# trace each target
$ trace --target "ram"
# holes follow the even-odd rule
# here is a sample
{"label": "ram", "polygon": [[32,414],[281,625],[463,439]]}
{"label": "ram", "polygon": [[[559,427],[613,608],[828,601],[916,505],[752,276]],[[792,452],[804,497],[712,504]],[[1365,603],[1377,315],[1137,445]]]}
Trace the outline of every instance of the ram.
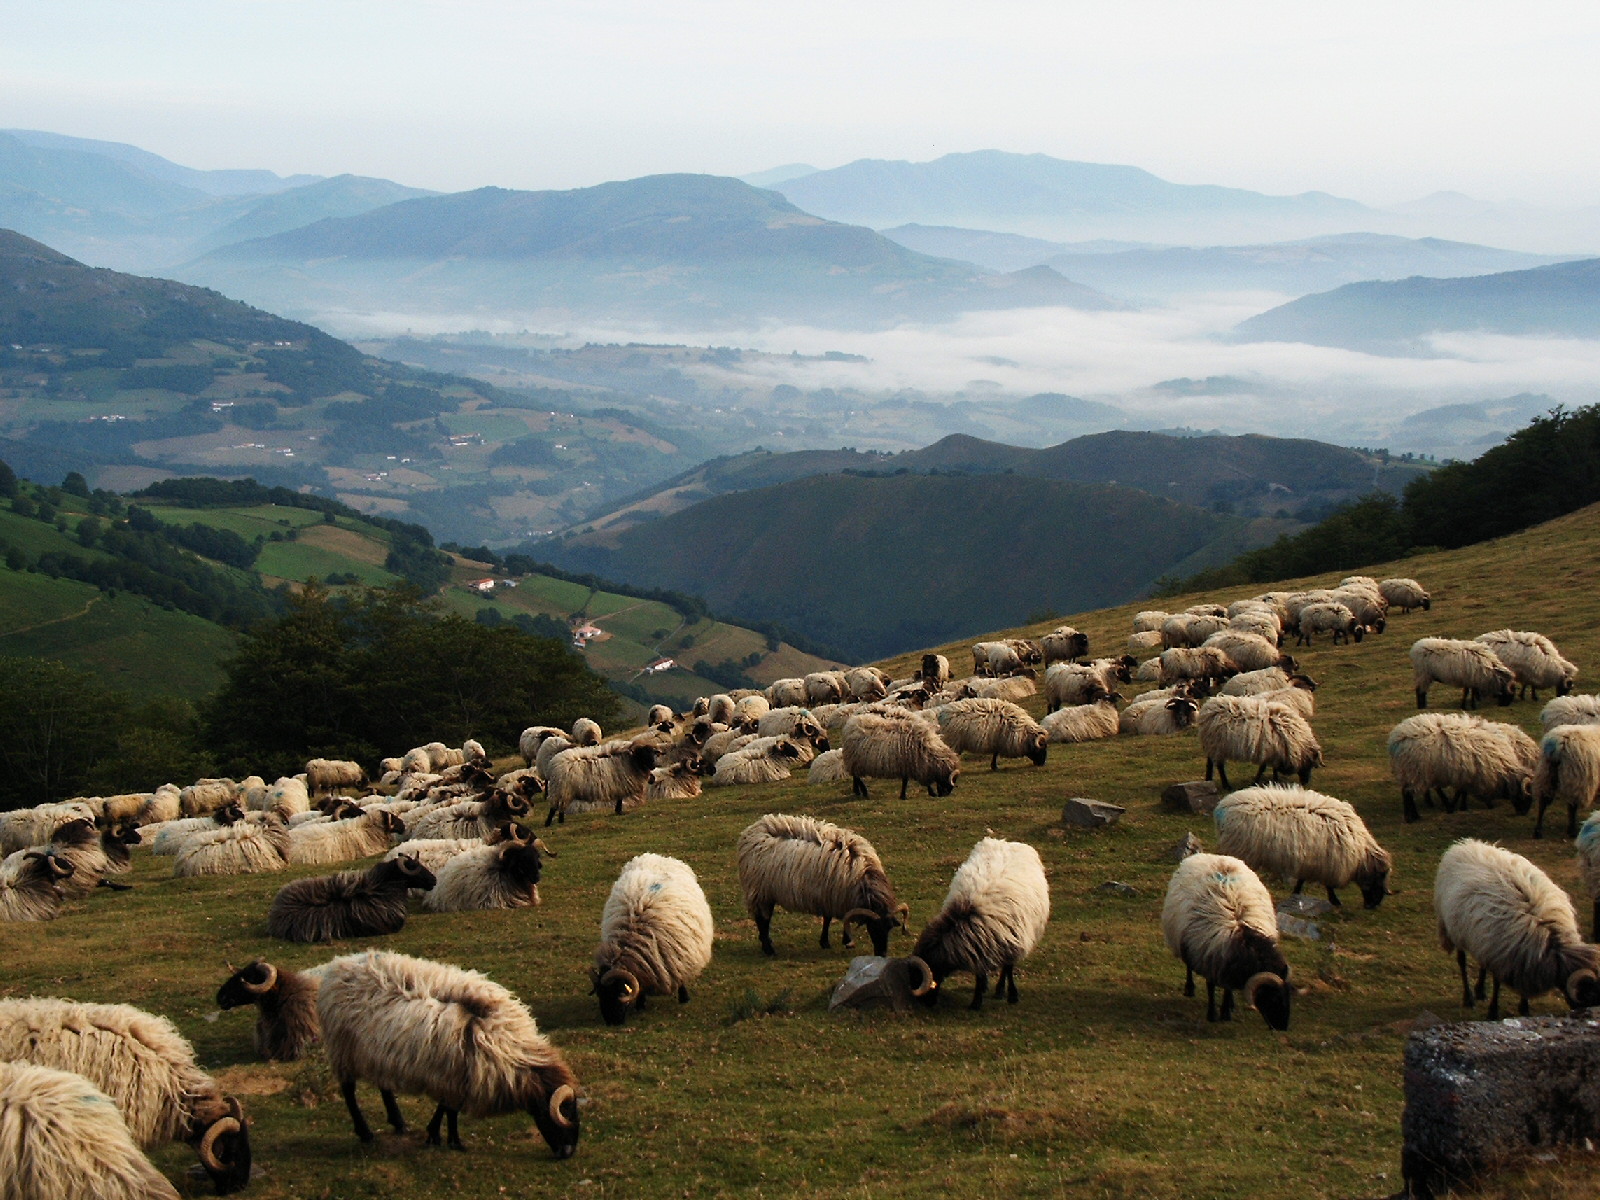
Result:
{"label": "ram", "polygon": [[18,850],[0,861],[0,921],[46,921],[55,919],[66,898],[61,882],[71,877],[73,868],[50,853],[42,851]]}
{"label": "ram", "polygon": [[[1288,963],[1279,949],[1277,920],[1270,894],[1247,864],[1232,856],[1198,853],[1182,860],[1169,883],[1161,915],[1161,927],[1168,950],[1186,966],[1184,996],[1194,997],[1196,973],[1207,982],[1207,1021],[1232,1020],[1235,990],[1243,991],[1245,1002],[1258,1010],[1271,1028],[1285,1031],[1289,1026],[1292,997]],[[1217,987],[1224,989],[1219,1017],[1215,994]]]}
{"label": "ram", "polygon": [[1049,736],[1025,710],[1010,702],[982,697],[953,702],[938,709],[939,732],[948,746],[958,754],[967,753],[991,756],[991,770],[997,770],[999,757],[1026,757],[1036,765],[1043,765],[1047,759]]}
{"label": "ram", "polygon": [[648,995],[676,995],[680,1004],[689,1002],[689,987],[711,962],[714,924],[707,900],[691,868],[678,859],[647,853],[636,856],[624,865],[608,896],[601,918],[601,935],[590,976],[604,1020],[611,1025],[623,1025],[634,1007],[643,1008]]}
{"label": "ram", "polygon": [[1308,881],[1323,885],[1333,906],[1342,906],[1335,890],[1354,882],[1361,891],[1367,909],[1376,909],[1389,893],[1392,857],[1379,845],[1351,804],[1298,786],[1267,786],[1244,788],[1220,800],[1213,813],[1218,836],[1218,853],[1241,859],[1258,873],[1270,873],[1294,882],[1294,893],[1299,895]]}
{"label": "ram", "polygon": [[1387,743],[1391,771],[1402,790],[1404,820],[1409,823],[1419,819],[1418,798],[1433,806],[1432,792],[1437,791],[1446,812],[1453,812],[1474,795],[1489,805],[1500,798],[1511,802],[1519,815],[1527,813],[1533,801],[1533,776],[1539,760],[1539,746],[1517,727],[1462,713],[1421,713],[1399,722],[1390,732]]}
{"label": "ram", "polygon": [[316,1006],[321,970],[299,971],[279,967],[262,959],[258,959],[234,972],[219,988],[216,997],[217,1008],[225,1011],[252,1004],[259,1010],[254,1035],[255,1051],[264,1060],[285,1062],[298,1060],[320,1041],[320,1023]]}
{"label": "ram", "polygon": [[551,760],[546,778],[549,809],[545,822],[546,828],[558,819],[563,824],[568,811],[581,812],[610,807],[619,816],[629,804],[643,803],[651,771],[658,765],[659,748],[649,741],[641,740],[631,743],[620,743],[566,750]]}
{"label": "ram", "polygon": [[365,871],[347,871],[328,876],[297,879],[286,885],[275,895],[266,920],[269,935],[294,942],[320,942],[352,937],[377,936],[396,932],[405,925],[409,889],[429,890],[436,884],[435,875],[411,857],[379,862]]}

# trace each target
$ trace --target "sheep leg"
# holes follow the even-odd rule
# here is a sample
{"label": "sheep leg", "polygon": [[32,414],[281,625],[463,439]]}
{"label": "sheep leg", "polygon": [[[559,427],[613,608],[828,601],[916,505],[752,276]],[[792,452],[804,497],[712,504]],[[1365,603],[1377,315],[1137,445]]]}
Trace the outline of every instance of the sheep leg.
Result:
{"label": "sheep leg", "polygon": [[775,949],[770,938],[770,926],[773,915],[773,908],[767,908],[764,912],[759,910],[754,912],[753,916],[757,926],[762,952],[768,956],[775,956]]}
{"label": "sheep leg", "polygon": [[987,976],[983,973],[977,973],[973,998],[969,1008],[974,1011],[981,1010],[987,990]]}
{"label": "sheep leg", "polygon": [[550,805],[544,825],[547,828],[551,826],[557,814],[557,805]]}
{"label": "sheep leg", "polygon": [[[1016,1004],[1019,1000],[1019,993],[1014,981],[1014,964],[1007,964],[1004,970],[1005,981],[1007,986],[1007,1003]],[[997,983],[996,991],[998,995],[999,988]]]}
{"label": "sheep leg", "polygon": [[1499,999],[1501,984],[1499,977],[1495,975],[1493,985],[1493,992],[1489,1009],[1487,1013],[1487,1019],[1492,1021],[1499,1019]]}
{"label": "sheep leg", "polygon": [[[832,920],[831,916],[824,916],[820,940],[820,948],[825,949],[831,949],[829,934]],[[844,947],[849,948],[851,944],[847,931],[842,939]]]}
{"label": "sheep leg", "polygon": [[1596,899],[1594,902],[1592,918],[1592,940],[1600,941],[1600,899]]}
{"label": "sheep leg", "polygon": [[1530,1003],[1527,994],[1521,994],[1518,1010],[1518,1016],[1530,1016]]}
{"label": "sheep leg", "polygon": [[1405,823],[1413,823],[1420,819],[1420,814],[1417,807],[1415,797],[1410,789],[1402,789],[1403,805],[1403,819]]}
{"label": "sheep leg", "polygon": [[1258,766],[1258,770],[1253,782],[1257,785],[1261,783],[1266,771],[1267,765],[1263,763]]}
{"label": "sheep leg", "polygon": [[1419,710],[1426,709],[1428,690],[1426,687],[1419,687],[1415,689],[1416,706]]}
{"label": "sheep leg", "polygon": [[427,1128],[426,1145],[441,1145],[441,1128],[448,1109],[443,1103],[439,1102]]}
{"label": "sheep leg", "polygon": [[904,801],[907,797],[907,793],[909,778],[908,776],[902,776],[902,785],[899,798]]}
{"label": "sheep leg", "polygon": [[1223,1021],[1231,1021],[1233,1016],[1234,996],[1234,991],[1230,988],[1224,988],[1223,995],[1223,1000],[1220,1019]]}
{"label": "sheep leg", "polygon": [[998,771],[998,752],[996,751],[992,757],[991,764],[991,771]]}
{"label": "sheep leg", "polygon": [[1486,968],[1480,964],[1475,990],[1476,999],[1483,1000],[1486,994],[1485,981],[1487,973]]}
{"label": "sheep leg", "polygon": [[1546,811],[1549,805],[1550,798],[1548,794],[1540,796],[1533,836],[1536,839],[1542,838],[1542,826]]}
{"label": "sheep leg", "polygon": [[1222,790],[1232,790],[1232,786],[1226,775],[1226,760],[1218,760],[1217,765],[1217,774]]}
{"label": "sheep leg", "polygon": [[1462,1001],[1463,1007],[1470,1008],[1474,1007],[1474,995],[1468,978],[1467,959],[1465,951],[1457,949],[1457,962],[1462,985]]}
{"label": "sheep leg", "polygon": [[[1183,994],[1187,997],[1192,998],[1195,994],[1195,988],[1194,977],[1192,968],[1186,964],[1186,977]],[[1600,908],[1600,904],[1597,904],[1597,908]]]}
{"label": "sheep leg", "polygon": [[1333,886],[1327,886],[1327,892],[1330,903],[1337,908],[1342,907],[1342,903],[1337,896]]}
{"label": "sheep leg", "polygon": [[1576,818],[1577,804],[1574,802],[1568,805],[1569,816],[1566,835],[1569,840],[1574,839],[1577,833],[1577,825]]}
{"label": "sheep leg", "polygon": [[386,1117],[396,1134],[404,1134],[407,1128],[404,1116],[398,1106],[394,1092],[387,1089],[381,1089],[380,1093],[384,1105]]}
{"label": "sheep leg", "polygon": [[1218,1018],[1215,1000],[1215,983],[1209,979],[1207,981],[1207,996],[1208,1002],[1206,1018],[1208,1022],[1216,1022]]}
{"label": "sheep leg", "polygon": [[679,1005],[686,1004],[690,1001],[690,994],[685,984],[679,986],[677,994]]}
{"label": "sheep leg", "polygon": [[853,776],[853,794],[862,798],[869,798],[868,790],[863,778],[859,776]]}
{"label": "sheep leg", "polygon": [[1294,895],[1298,895],[1302,894],[1305,882],[1305,879],[1297,879],[1293,892]]}
{"label": "sheep leg", "polygon": [[356,1080],[341,1080],[341,1091],[351,1117],[355,1134],[362,1143],[371,1143],[374,1139],[374,1135],[361,1110],[356,1095]]}
{"label": "sheep leg", "polygon": [[1206,762],[1205,781],[1211,781],[1214,775],[1215,763],[1209,757]]}

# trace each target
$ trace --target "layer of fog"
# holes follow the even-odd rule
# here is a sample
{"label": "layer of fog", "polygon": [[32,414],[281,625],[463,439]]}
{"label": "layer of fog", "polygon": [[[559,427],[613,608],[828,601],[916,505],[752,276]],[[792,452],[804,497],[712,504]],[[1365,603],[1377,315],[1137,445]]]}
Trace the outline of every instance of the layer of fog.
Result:
{"label": "layer of fog", "polygon": [[[1133,428],[1186,428],[1303,437],[1428,452],[1456,446],[1449,433],[1406,418],[1442,406],[1491,402],[1526,394],[1569,406],[1600,401],[1600,342],[1457,333],[1436,336],[1427,351],[1410,357],[1387,357],[1341,349],[1284,343],[1232,343],[1224,335],[1238,322],[1288,298],[1279,295],[1231,295],[1200,298],[1179,307],[1130,312],[1088,313],[1062,308],[969,313],[950,323],[905,325],[875,332],[851,332],[800,326],[764,327],[741,332],[578,323],[543,330],[512,314],[494,322],[401,314],[327,314],[328,324],[343,334],[366,336],[404,332],[446,335],[469,328],[501,334],[543,333],[545,344],[644,342],[736,347],[770,352],[721,369],[743,387],[853,390],[871,398],[912,392],[937,400],[966,399],[992,403],[1044,393],[1059,393],[1113,405],[1127,415],[1119,424]],[[866,362],[816,360],[830,350],[864,358]],[[1521,418],[1501,422],[1502,431],[1525,423]]]}

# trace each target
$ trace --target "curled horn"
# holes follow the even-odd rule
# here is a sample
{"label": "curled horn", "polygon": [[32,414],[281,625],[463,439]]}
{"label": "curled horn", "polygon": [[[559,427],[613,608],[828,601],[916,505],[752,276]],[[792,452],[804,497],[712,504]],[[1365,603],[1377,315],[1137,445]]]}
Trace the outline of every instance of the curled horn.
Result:
{"label": "curled horn", "polygon": [[75,868],[71,862],[62,860],[52,853],[47,852],[43,856],[47,862],[52,873],[57,879],[64,879],[74,874]]}
{"label": "curled horn", "polygon": [[242,981],[245,989],[253,994],[261,995],[272,991],[278,981],[278,969],[272,964],[261,960],[257,960],[264,969],[266,978],[259,984]]}
{"label": "curled horn", "polygon": [[900,903],[896,908],[893,915],[897,920],[899,925],[903,931],[909,932],[908,924],[909,918],[909,906],[905,903]]}
{"label": "curled horn", "polygon": [[1578,989],[1584,982],[1600,980],[1600,976],[1591,968],[1580,968],[1569,975],[1564,986],[1564,990],[1567,997],[1575,1007],[1578,1003]]}
{"label": "curled horn", "polygon": [[636,977],[630,972],[622,968],[613,968],[605,972],[599,981],[599,985],[604,986],[614,981],[620,980],[624,985],[623,1000],[630,1000],[637,996],[640,990],[640,986]]}
{"label": "curled horn", "polygon": [[553,859],[559,855],[554,851],[539,837],[534,837],[532,844],[542,854]]}
{"label": "curled horn", "polygon": [[[212,1124],[206,1131],[198,1147],[198,1156],[207,1169],[214,1172],[226,1171],[226,1166],[215,1154],[215,1142],[225,1134],[236,1132],[242,1128],[241,1120],[235,1116],[228,1116],[220,1119]],[[239,1111],[237,1101],[230,1098],[230,1111]]]}
{"label": "curled horn", "polygon": [[570,1084],[563,1084],[552,1093],[549,1102],[549,1114],[553,1122],[563,1127],[570,1128],[576,1124],[573,1120],[566,1117],[562,1111],[562,1107],[567,1100],[571,1099],[576,1103],[576,1091]]}
{"label": "curled horn", "polygon": [[1272,972],[1259,972],[1251,977],[1246,983],[1243,990],[1247,1003],[1254,1007],[1258,990],[1264,986],[1270,986],[1281,987],[1285,981]]}
{"label": "curled horn", "polygon": [[912,990],[912,996],[919,997],[925,995],[937,986],[931,967],[920,957],[913,955],[906,960],[908,964],[920,969],[923,979],[921,984]]}
{"label": "curled horn", "polygon": [[842,927],[847,933],[851,924],[859,919],[863,922],[882,919],[879,914],[867,908],[861,907],[850,910],[842,919]]}

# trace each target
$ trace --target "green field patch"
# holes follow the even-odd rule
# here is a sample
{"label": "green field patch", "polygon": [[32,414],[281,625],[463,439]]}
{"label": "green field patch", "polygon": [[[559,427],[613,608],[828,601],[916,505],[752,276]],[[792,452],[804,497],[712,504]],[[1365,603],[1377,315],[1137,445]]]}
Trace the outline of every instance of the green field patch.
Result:
{"label": "green field patch", "polygon": [[12,570],[0,564],[0,639],[36,627],[81,614],[101,593],[92,585],[68,579],[53,579],[46,575]]}
{"label": "green field patch", "polygon": [[530,432],[528,423],[519,416],[496,410],[482,410],[446,413],[441,418],[451,434],[478,434],[487,442],[506,442],[526,437]]}
{"label": "green field patch", "polygon": [[264,505],[236,508],[189,508],[156,503],[150,506],[151,513],[158,519],[170,524],[185,525],[197,523],[237,533],[248,540],[320,523],[323,519],[322,514],[313,510],[273,505]]}
{"label": "green field patch", "polygon": [[266,543],[255,565],[262,574],[290,580],[305,580],[313,576],[323,579],[332,574],[345,573],[357,575],[365,584],[382,585],[396,582],[397,576],[372,563],[358,561],[338,551],[301,541]]}

